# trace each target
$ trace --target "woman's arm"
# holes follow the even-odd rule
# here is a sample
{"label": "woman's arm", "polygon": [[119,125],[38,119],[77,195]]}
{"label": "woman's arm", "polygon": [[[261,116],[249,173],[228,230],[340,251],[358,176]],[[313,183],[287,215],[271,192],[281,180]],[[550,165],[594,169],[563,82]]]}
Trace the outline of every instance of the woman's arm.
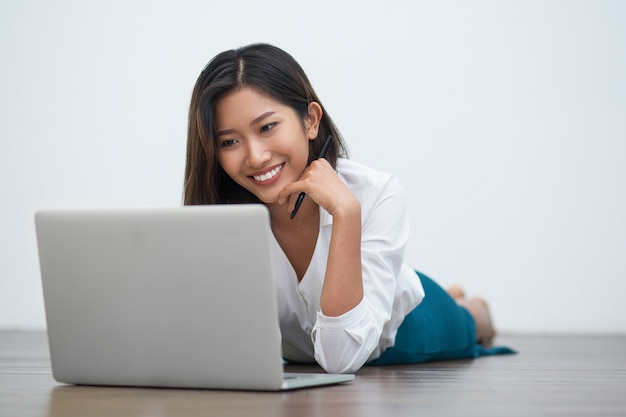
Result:
{"label": "woman's arm", "polygon": [[[393,343],[393,330],[384,334],[384,327],[391,320],[395,302],[398,274],[403,265],[404,249],[408,236],[408,223],[406,201],[406,196],[403,189],[396,179],[388,177],[365,179],[352,176],[348,180],[350,189],[355,189],[361,204],[361,213],[360,272],[362,276],[363,295],[361,302],[352,309],[339,316],[331,316],[323,311],[318,313],[316,323],[312,333],[316,361],[329,372],[355,372],[368,360],[374,351],[382,351]],[[413,298],[406,300],[403,295],[397,309],[404,311],[413,306]],[[335,237],[336,222],[334,217],[331,237]],[[398,316],[392,320],[397,324]],[[327,273],[327,279],[332,277]]]}
{"label": "woman's arm", "polygon": [[322,313],[327,316],[339,316],[351,310],[359,304],[363,297],[363,286],[361,264],[361,209],[359,201],[355,198],[351,205],[347,205],[335,210],[333,214],[333,226],[329,250],[328,261],[320,303]]}
{"label": "woman's arm", "polygon": [[295,183],[285,188],[284,195],[292,194],[296,191],[303,191],[314,201],[333,216],[333,227],[329,249],[329,253],[323,287],[320,302],[322,313],[327,316],[339,316],[351,310],[359,304],[363,297],[363,287],[361,267],[361,206],[359,200],[339,177],[327,160],[319,159],[312,162],[300,179]]}
{"label": "woman's arm", "polygon": [[[402,265],[404,247],[408,234],[405,192],[397,181],[388,176],[367,175],[363,178],[360,172],[355,172],[348,178],[340,178],[327,161],[319,160],[313,162],[299,181],[308,182],[285,188],[285,196],[305,190],[310,197],[333,217],[326,270],[319,300],[320,309],[311,336],[313,341],[316,361],[328,372],[354,372],[364,364],[379,344],[384,325],[389,321],[392,313],[398,273]],[[306,175],[312,168],[315,175]]]}

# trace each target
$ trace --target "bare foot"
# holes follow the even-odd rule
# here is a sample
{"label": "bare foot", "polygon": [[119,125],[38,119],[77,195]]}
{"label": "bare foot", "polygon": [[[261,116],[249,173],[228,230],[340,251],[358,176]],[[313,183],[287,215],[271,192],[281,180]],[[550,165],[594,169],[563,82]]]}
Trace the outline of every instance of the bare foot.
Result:
{"label": "bare foot", "polygon": [[470,298],[464,298],[456,299],[456,303],[466,308],[470,313],[474,319],[476,327],[476,341],[484,346],[491,346],[493,339],[496,335],[496,332],[492,322],[491,316],[488,304],[483,298],[477,297]]}

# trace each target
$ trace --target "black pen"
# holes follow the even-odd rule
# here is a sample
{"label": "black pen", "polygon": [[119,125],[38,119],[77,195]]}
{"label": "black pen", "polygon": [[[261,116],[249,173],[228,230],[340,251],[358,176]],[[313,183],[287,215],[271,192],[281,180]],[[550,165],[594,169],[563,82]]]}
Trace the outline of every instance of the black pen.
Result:
{"label": "black pen", "polygon": [[[316,159],[324,158],[333,140],[332,135],[329,135],[326,140],[320,152],[320,153]],[[293,219],[302,203],[305,196],[305,192],[301,192],[298,197],[296,201],[295,206],[290,216],[290,219]]]}

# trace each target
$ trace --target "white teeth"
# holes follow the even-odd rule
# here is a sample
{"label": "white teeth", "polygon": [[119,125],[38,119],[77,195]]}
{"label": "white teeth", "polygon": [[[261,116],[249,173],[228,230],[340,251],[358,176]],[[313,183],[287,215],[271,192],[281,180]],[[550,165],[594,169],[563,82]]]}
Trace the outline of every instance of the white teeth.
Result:
{"label": "white teeth", "polygon": [[263,182],[268,180],[272,178],[281,170],[283,166],[281,165],[280,165],[266,173],[261,175],[256,175],[252,177],[257,181],[262,182]]}

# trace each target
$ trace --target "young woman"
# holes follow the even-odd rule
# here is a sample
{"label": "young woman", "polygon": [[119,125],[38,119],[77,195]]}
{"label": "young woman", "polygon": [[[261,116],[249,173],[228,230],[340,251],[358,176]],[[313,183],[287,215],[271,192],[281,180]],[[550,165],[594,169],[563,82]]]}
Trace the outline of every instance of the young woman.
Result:
{"label": "young woman", "polygon": [[[268,44],[255,44],[219,54],[207,64],[196,82],[190,106],[184,196],[184,204],[261,203],[269,209],[278,265],[277,289],[284,358],[299,362],[317,362],[328,372],[354,372],[365,364],[417,363],[432,360],[474,357],[507,350],[487,350],[480,345],[495,335],[486,302],[478,298],[467,299],[459,288],[444,291],[430,279],[404,263],[404,250],[409,231],[405,192],[397,179],[349,160],[344,142],[299,64],[286,52]],[[316,159],[329,135],[332,141],[324,158]],[[294,213],[297,197],[303,192],[307,195]]]}

